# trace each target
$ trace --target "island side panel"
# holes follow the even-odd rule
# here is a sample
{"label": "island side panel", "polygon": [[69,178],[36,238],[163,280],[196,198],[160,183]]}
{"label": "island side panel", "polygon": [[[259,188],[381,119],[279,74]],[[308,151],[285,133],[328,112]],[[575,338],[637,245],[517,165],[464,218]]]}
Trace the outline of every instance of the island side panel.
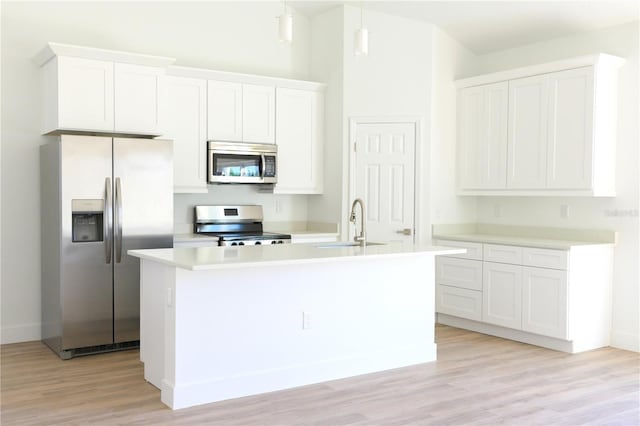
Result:
{"label": "island side panel", "polygon": [[144,365],[144,378],[149,382],[160,389],[162,385],[162,380],[165,376],[165,342],[168,331],[165,326],[165,315],[170,303],[168,290],[174,286],[175,280],[175,267],[169,266],[145,259],[140,259],[140,358]]}
{"label": "island side panel", "polygon": [[434,340],[434,256],[420,253],[397,257],[358,258],[318,263],[292,263],[285,266],[267,266],[199,271],[177,269],[173,304],[164,311],[167,330],[165,354],[171,354],[174,358],[165,357],[165,375],[162,385],[162,400],[173,409],[298,386],[432,361],[436,360],[436,346]]}

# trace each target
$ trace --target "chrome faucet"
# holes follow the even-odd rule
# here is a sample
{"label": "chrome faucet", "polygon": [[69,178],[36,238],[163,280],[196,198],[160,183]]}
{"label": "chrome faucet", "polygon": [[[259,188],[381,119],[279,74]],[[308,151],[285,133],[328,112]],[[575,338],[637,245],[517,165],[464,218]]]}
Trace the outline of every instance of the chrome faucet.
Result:
{"label": "chrome faucet", "polygon": [[[356,225],[356,215],[355,208],[358,203],[361,211],[360,224],[360,233],[355,235],[354,240],[355,242],[359,242],[361,246],[366,246],[366,237],[365,214],[365,209],[363,199],[358,198],[353,201],[351,209],[350,218],[350,222]],[[357,225],[356,230],[357,232]]]}

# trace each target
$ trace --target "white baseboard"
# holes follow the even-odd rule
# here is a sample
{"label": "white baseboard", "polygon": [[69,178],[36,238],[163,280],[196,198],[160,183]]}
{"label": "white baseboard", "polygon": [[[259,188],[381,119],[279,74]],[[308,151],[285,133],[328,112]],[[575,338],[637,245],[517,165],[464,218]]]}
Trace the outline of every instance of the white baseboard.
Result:
{"label": "white baseboard", "polygon": [[41,323],[33,323],[31,324],[25,324],[14,326],[2,326],[0,333],[0,344],[7,344],[31,341],[36,341],[41,339]]}
{"label": "white baseboard", "polygon": [[613,330],[611,334],[611,346],[617,348],[636,352],[640,352],[640,335],[626,332],[617,331]]}
{"label": "white baseboard", "polygon": [[196,383],[183,383],[175,384],[163,378],[161,385],[161,401],[173,409],[179,409],[207,403],[286,389],[349,377],[435,361],[437,354],[437,344],[422,344],[400,348],[392,348],[389,352],[327,360],[309,364],[296,365],[259,371],[252,371],[245,374],[227,377],[212,377]]}

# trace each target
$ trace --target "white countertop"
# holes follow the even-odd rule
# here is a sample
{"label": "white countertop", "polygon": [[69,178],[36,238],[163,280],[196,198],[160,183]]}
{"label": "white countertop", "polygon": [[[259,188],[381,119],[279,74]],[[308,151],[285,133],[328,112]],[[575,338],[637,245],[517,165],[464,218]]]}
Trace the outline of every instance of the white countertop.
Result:
{"label": "white countertop", "polygon": [[469,234],[445,234],[433,235],[433,240],[445,240],[462,241],[482,243],[508,245],[563,250],[569,250],[575,246],[610,244],[600,242],[568,240],[514,236],[487,234],[481,234],[471,233]]}
{"label": "white countertop", "polygon": [[439,255],[464,253],[465,249],[424,245],[402,244],[386,244],[382,245],[321,248],[333,243],[310,243],[308,244],[291,244],[272,246],[215,247],[196,247],[136,250],[131,250],[127,253],[132,256],[190,270],[207,270],[240,267],[324,262],[333,261],[350,261],[380,257],[392,257],[422,255]]}

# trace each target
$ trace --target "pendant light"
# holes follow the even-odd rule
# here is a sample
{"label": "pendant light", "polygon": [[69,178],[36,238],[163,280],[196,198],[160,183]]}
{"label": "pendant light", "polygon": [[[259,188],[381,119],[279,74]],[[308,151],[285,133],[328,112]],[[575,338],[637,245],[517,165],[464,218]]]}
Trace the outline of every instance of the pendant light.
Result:
{"label": "pendant light", "polygon": [[283,14],[278,17],[278,26],[279,40],[284,43],[291,43],[293,36],[293,17],[291,13],[287,13],[287,9],[286,2],[283,1]]}
{"label": "pendant light", "polygon": [[368,54],[368,30],[363,27],[363,13],[362,2],[360,2],[360,28],[356,30],[354,40],[354,55],[367,56]]}

